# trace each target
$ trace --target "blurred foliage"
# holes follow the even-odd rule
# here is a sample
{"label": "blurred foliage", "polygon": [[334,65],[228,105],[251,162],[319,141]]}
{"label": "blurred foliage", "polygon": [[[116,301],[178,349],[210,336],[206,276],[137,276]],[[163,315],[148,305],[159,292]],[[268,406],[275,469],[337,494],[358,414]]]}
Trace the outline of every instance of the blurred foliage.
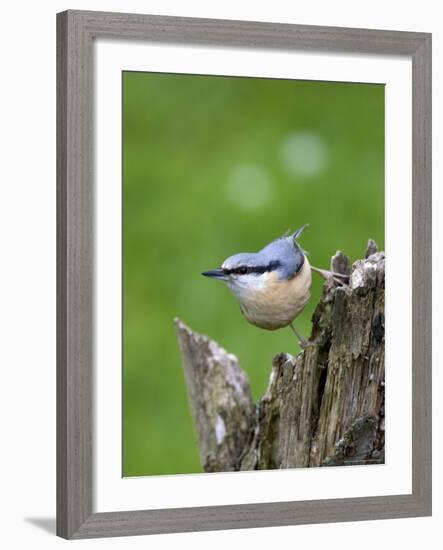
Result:
{"label": "blurred foliage", "polygon": [[[298,353],[297,340],[288,328],[271,333],[249,325],[241,315],[236,300],[222,283],[201,277],[200,272],[219,266],[226,257],[241,251],[257,251],[273,239],[308,222],[310,226],[300,239],[313,265],[325,268],[338,248],[354,259],[362,257],[369,236],[384,247],[384,87],[379,85],[124,72],[123,77],[123,110],[124,316],[124,418],[123,451],[125,476],[201,472],[172,318],[178,316],[197,331],[210,335],[229,351],[236,354],[250,378],[255,399],[265,391],[273,355],[281,351]],[[322,281],[314,274],[311,301],[295,324],[306,337],[310,331],[310,318],[321,291]]]}

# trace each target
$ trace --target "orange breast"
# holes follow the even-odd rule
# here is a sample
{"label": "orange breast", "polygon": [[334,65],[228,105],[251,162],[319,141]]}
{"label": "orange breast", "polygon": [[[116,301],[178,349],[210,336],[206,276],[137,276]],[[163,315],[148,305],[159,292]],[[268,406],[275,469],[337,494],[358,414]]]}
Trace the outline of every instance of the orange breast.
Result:
{"label": "orange breast", "polygon": [[242,299],[241,306],[241,310],[249,322],[261,328],[273,330],[289,325],[303,309],[310,297],[311,275],[311,267],[306,257],[301,271],[294,277],[290,280],[280,280],[275,272],[270,272],[267,277],[262,287],[254,290]]}

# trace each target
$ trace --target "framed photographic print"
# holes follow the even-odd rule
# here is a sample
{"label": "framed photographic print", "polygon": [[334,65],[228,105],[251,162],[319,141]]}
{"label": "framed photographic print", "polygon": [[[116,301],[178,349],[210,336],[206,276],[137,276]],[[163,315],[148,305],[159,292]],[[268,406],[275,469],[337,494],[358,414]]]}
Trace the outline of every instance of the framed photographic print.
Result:
{"label": "framed photographic print", "polygon": [[419,516],[431,514],[431,35],[420,33],[77,11],[57,15],[58,270],[57,275],[57,533],[67,539]]}

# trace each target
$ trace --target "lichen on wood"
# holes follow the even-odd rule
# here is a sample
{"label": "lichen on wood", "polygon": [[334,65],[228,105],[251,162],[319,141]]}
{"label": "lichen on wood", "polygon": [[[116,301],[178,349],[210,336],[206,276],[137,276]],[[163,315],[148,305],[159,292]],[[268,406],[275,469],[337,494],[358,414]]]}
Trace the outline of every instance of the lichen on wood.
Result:
{"label": "lichen on wood", "polygon": [[236,357],[205,336],[195,333],[180,321],[176,320],[177,333],[182,356],[189,397],[204,471],[253,470],[383,463],[384,457],[384,253],[378,252],[375,242],[370,239],[364,259],[355,261],[351,269],[349,259],[339,251],[331,260],[331,272],[349,276],[344,282],[331,277],[324,284],[321,297],[313,315],[311,335],[303,351],[295,357],[281,352],[274,358],[267,391],[255,405],[250,394],[248,377],[240,367]]}
{"label": "lichen on wood", "polygon": [[215,342],[205,336],[195,333],[182,322],[177,319],[175,320],[193,417],[198,437],[201,462],[205,471],[231,471],[240,469],[241,458],[250,437],[254,415],[254,408],[247,375],[240,367],[236,357],[228,353]]}

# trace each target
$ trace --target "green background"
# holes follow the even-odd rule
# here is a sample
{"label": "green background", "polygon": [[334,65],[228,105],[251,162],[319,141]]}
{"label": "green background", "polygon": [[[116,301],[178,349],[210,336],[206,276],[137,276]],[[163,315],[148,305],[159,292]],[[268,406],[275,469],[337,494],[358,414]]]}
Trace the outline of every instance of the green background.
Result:
{"label": "green background", "polygon": [[[238,303],[222,283],[202,277],[201,271],[218,267],[226,257],[238,252],[257,251],[273,239],[308,222],[309,226],[300,240],[314,266],[328,268],[331,255],[340,248],[354,260],[362,257],[369,236],[384,247],[384,87],[379,85],[124,72],[123,77],[123,241],[124,310],[123,405],[123,455],[125,476],[189,473],[201,471],[172,318],[178,316],[197,331],[208,334],[229,351],[236,354],[249,376],[255,399],[266,390],[273,355],[282,351],[297,353],[298,343],[288,328],[271,333],[249,325],[240,314]],[[314,274],[311,300],[295,324],[306,337],[310,331],[310,318],[321,291],[322,281]]]}

